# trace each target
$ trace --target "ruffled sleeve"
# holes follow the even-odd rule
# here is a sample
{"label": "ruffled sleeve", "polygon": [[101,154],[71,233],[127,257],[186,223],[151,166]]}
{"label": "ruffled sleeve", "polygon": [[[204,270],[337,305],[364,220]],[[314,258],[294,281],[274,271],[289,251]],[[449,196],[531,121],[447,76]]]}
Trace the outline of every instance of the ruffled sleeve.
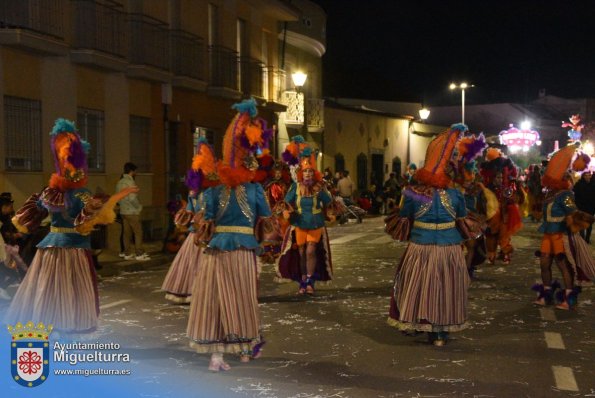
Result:
{"label": "ruffled sleeve", "polygon": [[181,209],[177,211],[174,217],[174,222],[176,226],[182,227],[186,227],[192,222],[194,215],[194,213],[186,208],[187,209]]}
{"label": "ruffled sleeve", "polygon": [[74,226],[77,232],[82,235],[89,235],[93,230],[96,225],[103,225],[113,223],[116,217],[114,210],[117,202],[113,197],[105,196],[93,196],[88,192],[81,192],[76,194],[76,197],[82,202],[83,206],[81,211],[75,219]]}
{"label": "ruffled sleeve", "polygon": [[32,194],[26,201],[22,207],[18,210],[16,214],[12,219],[13,224],[18,230],[20,232],[28,234],[34,232],[40,225],[43,220],[47,217],[49,213],[47,209],[40,204],[40,194]]}
{"label": "ruffled sleeve", "polygon": [[213,220],[209,220],[205,219],[206,210],[201,210],[194,215],[193,224],[195,233],[194,236],[194,243],[199,246],[206,246],[212,238],[215,230],[215,224]]}

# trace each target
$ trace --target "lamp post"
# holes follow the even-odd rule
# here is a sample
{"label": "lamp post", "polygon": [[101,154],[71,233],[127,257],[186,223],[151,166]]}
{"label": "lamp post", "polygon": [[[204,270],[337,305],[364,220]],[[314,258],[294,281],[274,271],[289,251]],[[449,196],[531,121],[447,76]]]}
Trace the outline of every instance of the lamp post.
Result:
{"label": "lamp post", "polygon": [[459,84],[453,83],[451,83],[449,87],[451,90],[460,89],[461,91],[462,115],[462,119],[461,123],[465,124],[465,89],[472,87],[474,87],[474,85],[470,85],[464,82]]}

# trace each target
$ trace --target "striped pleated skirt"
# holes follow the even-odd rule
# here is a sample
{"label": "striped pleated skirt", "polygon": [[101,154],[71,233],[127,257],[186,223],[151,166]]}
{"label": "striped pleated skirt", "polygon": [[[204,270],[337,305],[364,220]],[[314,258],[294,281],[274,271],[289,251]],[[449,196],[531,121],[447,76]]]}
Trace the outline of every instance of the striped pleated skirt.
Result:
{"label": "striped pleated skirt", "polygon": [[409,243],[397,270],[391,302],[391,313],[388,321],[391,325],[403,330],[414,330],[432,332],[463,330],[467,325],[467,290],[470,283],[462,248],[459,244],[443,246]]}
{"label": "striped pleated skirt", "polygon": [[18,322],[25,323],[29,321],[36,323],[52,324],[55,330],[67,332],[81,332],[92,331],[97,327],[99,311],[99,305],[96,273],[88,250],[76,248],[54,248],[39,248],[10,306],[6,316],[6,322]]}
{"label": "striped pleated skirt", "polygon": [[176,303],[189,303],[195,278],[199,268],[201,251],[204,249],[194,244],[194,239],[195,233],[191,231],[184,242],[173,261],[170,267],[162,285],[162,289],[166,292],[165,298]]}
{"label": "striped pleated skirt", "polygon": [[198,353],[249,353],[254,345],[260,341],[259,325],[259,313],[257,297],[257,274],[256,257],[252,250],[240,249],[233,251],[226,252],[214,250],[205,252],[201,256],[201,265],[198,271],[193,288],[187,332],[191,345]]}

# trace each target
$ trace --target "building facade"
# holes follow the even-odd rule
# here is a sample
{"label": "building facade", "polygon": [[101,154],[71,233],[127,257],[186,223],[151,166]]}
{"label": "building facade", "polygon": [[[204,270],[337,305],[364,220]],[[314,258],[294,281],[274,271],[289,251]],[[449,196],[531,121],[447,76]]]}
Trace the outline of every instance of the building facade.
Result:
{"label": "building facade", "polygon": [[[141,189],[140,198],[145,207],[143,222],[148,238],[161,239],[168,224],[165,203],[177,194],[184,195],[183,177],[193,154],[193,143],[197,134],[204,134],[220,153],[222,134],[234,112],[229,107],[242,98],[252,96],[260,103],[260,115],[272,123],[276,122],[277,112],[286,108],[279,102],[288,76],[281,66],[281,50],[279,36],[286,23],[298,21],[301,12],[288,2],[280,0],[21,0],[2,3],[0,15],[0,190],[12,192],[18,207],[31,192],[39,191],[45,186],[54,168],[49,148],[49,133],[56,118],[63,117],[76,121],[80,134],[93,145],[89,157],[89,189],[112,193],[126,161],[132,161],[139,166],[137,181]],[[110,247],[116,249],[117,233],[110,233]]]}

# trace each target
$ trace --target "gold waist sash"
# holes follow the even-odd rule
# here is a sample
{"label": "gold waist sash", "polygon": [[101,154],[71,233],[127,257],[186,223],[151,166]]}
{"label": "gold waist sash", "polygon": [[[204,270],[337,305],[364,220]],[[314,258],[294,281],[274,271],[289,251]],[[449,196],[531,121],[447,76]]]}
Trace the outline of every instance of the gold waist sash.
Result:
{"label": "gold waist sash", "polygon": [[445,223],[428,223],[420,221],[414,221],[413,226],[415,228],[417,228],[429,230],[443,230],[453,228],[455,227],[455,223],[454,221]]}
{"label": "gold waist sash", "polygon": [[216,226],[215,231],[215,233],[236,233],[253,235],[255,230],[251,227],[239,226]]}
{"label": "gold waist sash", "polygon": [[64,233],[79,234],[79,233],[75,228],[63,227],[59,227],[51,226],[50,228],[50,232],[57,233]]}

